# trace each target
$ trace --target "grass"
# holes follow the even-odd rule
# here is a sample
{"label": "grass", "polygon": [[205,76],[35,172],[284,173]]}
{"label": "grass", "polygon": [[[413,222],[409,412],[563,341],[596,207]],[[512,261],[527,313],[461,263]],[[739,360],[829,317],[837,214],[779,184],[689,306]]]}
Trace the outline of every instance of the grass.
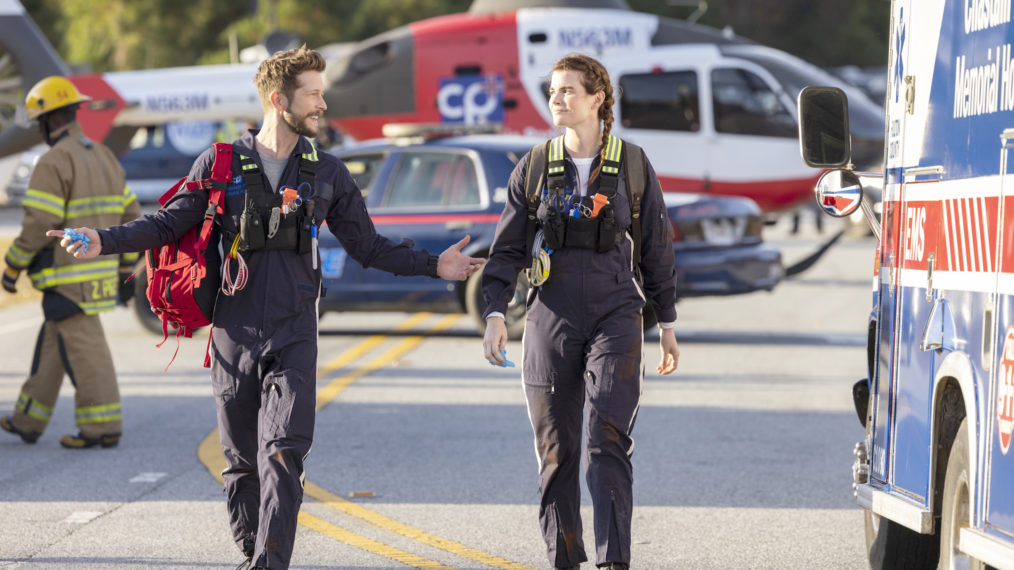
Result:
{"label": "grass", "polygon": [[[34,289],[31,285],[26,273],[22,272],[17,283],[18,292],[14,294],[7,293],[6,291],[0,291],[0,309],[1,309],[28,302],[41,302],[42,297],[42,293]],[[5,255],[13,240],[12,238],[0,238],[0,255]],[[3,263],[3,268],[7,265]]]}

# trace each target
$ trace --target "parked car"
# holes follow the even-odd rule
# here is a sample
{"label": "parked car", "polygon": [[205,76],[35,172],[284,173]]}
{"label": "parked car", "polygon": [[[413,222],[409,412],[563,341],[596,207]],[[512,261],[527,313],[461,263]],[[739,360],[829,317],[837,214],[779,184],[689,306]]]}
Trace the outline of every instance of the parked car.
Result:
{"label": "parked car", "polygon": [[[484,258],[488,253],[506,197],[508,178],[519,158],[543,139],[501,135],[474,135],[407,142],[376,141],[337,151],[361,189],[378,232],[394,240],[411,238],[417,246],[437,254],[467,234],[472,237],[464,253]],[[665,199],[673,227],[678,296],[727,295],[774,289],[783,276],[780,252],[762,241],[760,210],[751,199],[666,192]],[[325,293],[319,304],[319,312],[345,311],[468,312],[480,330],[485,326],[480,316],[485,307],[480,290],[480,272],[459,284],[423,277],[399,277],[374,268],[366,269],[350,258],[332,233],[322,230],[319,245]],[[522,274],[507,316],[510,337],[519,339],[524,325],[525,299],[529,286]],[[649,307],[644,318],[646,328],[656,323]],[[142,305],[138,314],[152,320]]]}
{"label": "parked car", "polygon": [[21,153],[16,166],[4,190],[4,195],[0,205],[8,207],[20,207],[27,191],[31,175],[38,160],[49,148],[46,144],[39,144]]}
{"label": "parked car", "polygon": [[[139,128],[131,139],[127,149],[119,160],[125,171],[127,185],[131,188],[140,203],[153,204],[182,176],[187,175],[196,157],[215,141],[223,127],[220,123],[200,121],[179,121],[162,125]],[[23,153],[5,189],[6,197],[3,205],[14,207],[21,205],[33,170],[39,159],[50,147],[40,144]]]}

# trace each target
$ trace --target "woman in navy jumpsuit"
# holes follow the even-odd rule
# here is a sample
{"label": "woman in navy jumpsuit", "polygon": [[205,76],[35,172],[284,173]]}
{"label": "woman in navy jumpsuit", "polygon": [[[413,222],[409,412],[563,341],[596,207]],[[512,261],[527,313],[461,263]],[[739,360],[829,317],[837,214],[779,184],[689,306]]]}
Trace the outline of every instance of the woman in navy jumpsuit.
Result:
{"label": "woman in navy jumpsuit", "polygon": [[[649,300],[660,322],[662,359],[657,372],[667,375],[676,369],[679,351],[675,335],[675,278],[671,231],[659,183],[653,169],[647,164],[641,211],[641,259],[635,268],[629,197],[626,187],[625,164],[620,164],[614,208],[617,231],[621,237],[608,251],[565,247],[553,251],[548,279],[530,292],[523,343],[523,380],[539,465],[540,521],[550,563],[556,568],[575,568],[587,559],[581,535],[579,471],[581,463],[582,421],[587,410],[586,478],[593,501],[597,565],[601,567],[626,569],[630,560],[632,503],[631,434],[638,407],[644,370],[642,309]],[[566,184],[576,193],[591,196],[597,193],[612,120],[613,95],[608,75],[602,64],[589,57],[573,55],[562,59],[554,66],[549,102],[555,125],[566,129],[563,140]],[[503,316],[515,289],[517,275],[530,258],[526,249],[527,214],[525,180],[531,152],[519,161],[508,184],[508,198],[482,278],[487,324],[483,345],[485,359],[503,366],[507,335]],[[538,226],[545,229],[552,203],[543,199],[537,211]],[[590,172],[577,167],[592,158]]]}

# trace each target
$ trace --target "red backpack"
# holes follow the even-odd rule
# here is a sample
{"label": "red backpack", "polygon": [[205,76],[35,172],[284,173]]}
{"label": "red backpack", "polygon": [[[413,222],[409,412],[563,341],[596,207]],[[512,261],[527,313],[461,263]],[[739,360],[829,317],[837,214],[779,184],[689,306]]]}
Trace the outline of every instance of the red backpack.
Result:
{"label": "red backpack", "polygon": [[[221,267],[217,245],[206,252],[212,237],[215,215],[224,213],[223,200],[226,188],[231,178],[232,144],[214,143],[215,154],[210,178],[189,182],[182,178],[158,200],[163,207],[174,195],[185,187],[186,191],[209,189],[209,199],[203,222],[188,230],[179,240],[145,252],[145,257],[148,283],[146,295],[152,309],[162,322],[164,338],[157,346],[161,347],[168,338],[168,325],[176,327],[177,349],[166,368],[171,364],[179,350],[179,336],[192,337],[194,329],[211,324],[216,298],[221,285]],[[204,367],[210,367],[210,351],[205,358]]]}

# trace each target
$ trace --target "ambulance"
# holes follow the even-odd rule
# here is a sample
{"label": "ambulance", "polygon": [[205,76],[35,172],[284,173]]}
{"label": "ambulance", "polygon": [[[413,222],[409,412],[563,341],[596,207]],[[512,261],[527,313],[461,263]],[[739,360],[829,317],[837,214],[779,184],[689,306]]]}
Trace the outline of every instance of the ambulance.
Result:
{"label": "ambulance", "polygon": [[[837,88],[807,88],[798,95],[801,151],[806,164],[827,169],[814,190],[820,208],[838,217],[862,210],[879,238],[874,270],[867,354],[868,377],[852,387],[856,409],[866,437],[855,446],[854,495],[865,512],[865,535],[872,568],[1014,568],[1014,453],[1011,443],[1014,420],[1014,163],[1014,26],[1011,0],[893,0],[883,174],[855,172],[851,166],[846,96]],[[882,217],[878,220],[862,195],[871,184],[883,188]]]}

